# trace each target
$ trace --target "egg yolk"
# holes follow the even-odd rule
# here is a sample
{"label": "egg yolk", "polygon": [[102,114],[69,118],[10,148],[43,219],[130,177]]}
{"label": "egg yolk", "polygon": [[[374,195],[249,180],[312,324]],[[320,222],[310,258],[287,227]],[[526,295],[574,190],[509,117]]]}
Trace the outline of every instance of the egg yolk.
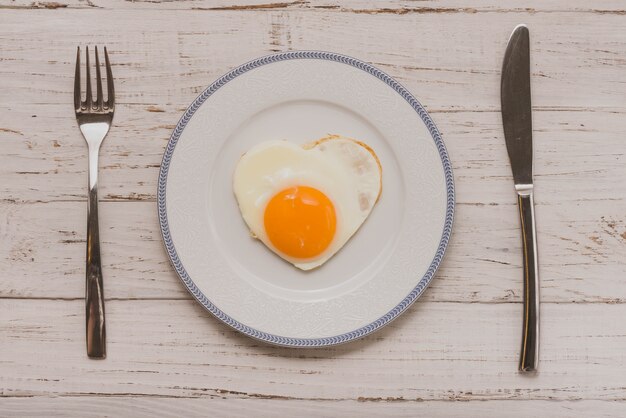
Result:
{"label": "egg yolk", "polygon": [[281,191],[271,198],[265,209],[264,218],[264,224],[267,235],[274,247],[290,257],[302,259],[311,258],[320,254],[329,246],[333,239],[336,231],[336,216],[334,207],[330,199],[323,193],[315,188],[304,186],[296,186]]}

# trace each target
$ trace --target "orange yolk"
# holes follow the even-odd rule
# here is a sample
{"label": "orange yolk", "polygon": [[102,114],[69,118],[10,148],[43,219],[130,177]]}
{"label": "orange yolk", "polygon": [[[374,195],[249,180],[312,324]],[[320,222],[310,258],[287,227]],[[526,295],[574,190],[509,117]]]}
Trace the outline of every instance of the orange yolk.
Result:
{"label": "orange yolk", "polygon": [[304,186],[297,186],[283,190],[272,197],[266,207],[264,215],[264,226],[269,239],[276,249],[293,258],[305,259],[314,257],[322,253],[330,244],[334,237],[336,229],[336,216],[333,204],[325,194],[315,188]]}

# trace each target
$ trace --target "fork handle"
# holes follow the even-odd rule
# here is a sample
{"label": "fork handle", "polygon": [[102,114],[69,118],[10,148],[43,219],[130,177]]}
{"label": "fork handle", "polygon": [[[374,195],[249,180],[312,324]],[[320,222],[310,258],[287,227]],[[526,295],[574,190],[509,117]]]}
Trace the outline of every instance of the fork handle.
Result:
{"label": "fork handle", "polygon": [[87,241],[86,264],[86,339],[87,353],[90,358],[104,359],[106,355],[106,336],[102,270],[101,265],[98,216],[97,174],[98,170],[98,148],[89,146],[89,183],[88,206]]}
{"label": "fork handle", "polygon": [[520,355],[519,368],[520,372],[532,372],[537,370],[539,354],[539,279],[537,257],[537,246],[533,195],[532,190],[518,191],[518,202],[522,234],[524,287],[523,294],[523,323],[522,342]]}

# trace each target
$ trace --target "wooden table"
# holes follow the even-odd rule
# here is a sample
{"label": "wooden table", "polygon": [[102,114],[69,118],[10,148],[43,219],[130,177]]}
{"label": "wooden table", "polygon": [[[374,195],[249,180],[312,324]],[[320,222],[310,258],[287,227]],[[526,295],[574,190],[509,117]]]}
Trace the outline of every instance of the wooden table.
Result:
{"label": "wooden table", "polygon": [[[60,0],[56,2],[0,0],[0,416],[6,416],[268,416],[511,416],[624,416],[626,409],[626,8],[624,1],[474,1],[468,6],[457,0],[421,1],[312,0],[271,3],[267,0],[198,0],[184,1]],[[426,294],[400,319],[374,335],[348,345],[316,350],[280,349],[255,342],[222,325],[193,301],[173,272],[163,248],[156,215],[156,180],[164,147],[182,111],[212,80],[240,63],[271,52],[293,49],[332,50],[370,61],[400,81],[422,101],[441,130],[453,162],[457,191],[456,225],[444,263]],[[500,67],[508,36],[516,24],[524,22],[531,28],[537,212],[542,283],[542,326],[540,374],[533,377],[516,373],[521,330],[521,248],[515,197],[499,114]],[[76,125],[71,105],[76,45],[107,45],[111,53],[118,100],[114,126],[101,149],[100,214],[108,327],[108,358],[104,361],[87,360],[84,345],[84,267],[86,224],[86,147]]]}

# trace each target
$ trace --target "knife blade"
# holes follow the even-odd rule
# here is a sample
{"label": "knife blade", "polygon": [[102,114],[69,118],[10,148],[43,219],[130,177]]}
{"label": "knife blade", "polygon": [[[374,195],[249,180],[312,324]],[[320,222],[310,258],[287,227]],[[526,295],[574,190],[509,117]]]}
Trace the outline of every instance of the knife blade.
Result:
{"label": "knife blade", "polygon": [[516,186],[532,184],[532,131],[531,108],[530,75],[529,30],[525,25],[518,25],[510,37],[504,58],[501,81],[501,95],[502,115],[506,144],[512,168],[514,179]]}
{"label": "knife blade", "polygon": [[532,122],[530,76],[530,52],[529,31],[526,25],[518,25],[511,34],[504,57],[501,78],[501,110],[505,140],[513,175],[517,195],[522,236],[524,285],[523,292],[523,319],[522,342],[519,365],[519,370],[523,372],[536,371],[538,366],[539,342],[539,282],[532,174],[533,170]]}

